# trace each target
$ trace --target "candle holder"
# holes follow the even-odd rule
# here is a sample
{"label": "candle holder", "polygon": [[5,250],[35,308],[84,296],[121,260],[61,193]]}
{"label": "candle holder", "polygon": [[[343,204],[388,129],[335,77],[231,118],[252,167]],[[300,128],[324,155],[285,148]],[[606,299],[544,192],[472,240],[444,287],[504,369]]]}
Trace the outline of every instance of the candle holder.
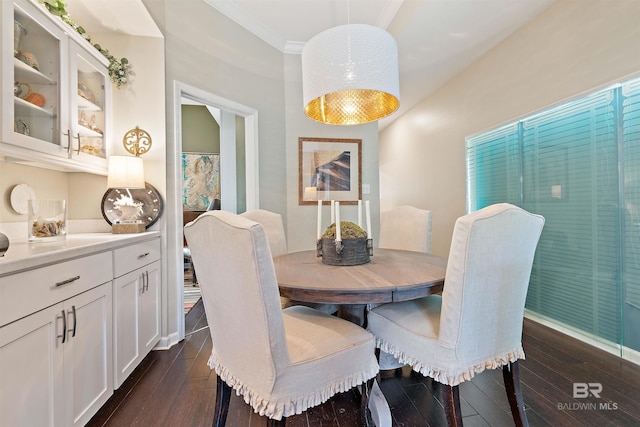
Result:
{"label": "candle holder", "polygon": [[322,238],[317,241],[317,256],[322,258],[322,263],[330,265],[347,266],[360,265],[370,262],[370,257],[373,256],[373,243],[372,239],[365,238],[345,239],[338,241],[332,238]]}

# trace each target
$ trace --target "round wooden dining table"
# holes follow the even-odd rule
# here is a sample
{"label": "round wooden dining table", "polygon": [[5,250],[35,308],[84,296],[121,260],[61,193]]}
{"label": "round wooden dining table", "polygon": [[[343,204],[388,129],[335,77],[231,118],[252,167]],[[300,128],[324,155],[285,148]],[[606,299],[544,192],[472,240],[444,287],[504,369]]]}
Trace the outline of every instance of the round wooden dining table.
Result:
{"label": "round wooden dining table", "polygon": [[[274,258],[275,271],[281,295],[295,301],[314,303],[340,304],[339,316],[363,326],[366,322],[366,305],[410,300],[441,292],[443,288],[447,260],[441,257],[424,253],[391,249],[376,248],[368,263],[355,266],[337,266],[324,264],[315,250],[288,253]],[[389,407],[377,383],[374,382],[369,405],[374,423],[379,427],[391,427],[391,415]]]}
{"label": "round wooden dining table", "polygon": [[337,266],[324,264],[314,249],[310,250],[285,254],[274,258],[275,269],[281,295],[295,301],[338,304],[348,310],[354,307],[369,304],[394,302],[410,300],[441,292],[443,287],[447,259],[421,252],[376,248],[368,263],[354,266]]}

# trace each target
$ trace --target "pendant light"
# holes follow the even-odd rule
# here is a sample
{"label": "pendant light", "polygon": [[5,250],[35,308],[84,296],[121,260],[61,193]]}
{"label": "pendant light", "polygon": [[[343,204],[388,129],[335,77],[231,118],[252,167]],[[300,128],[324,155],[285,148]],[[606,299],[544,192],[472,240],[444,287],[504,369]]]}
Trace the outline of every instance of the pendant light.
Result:
{"label": "pendant light", "polygon": [[394,38],[386,31],[378,27],[362,24],[348,24],[331,28],[316,35],[306,44],[302,52],[303,96],[305,113],[309,118],[324,123],[336,125],[362,124],[380,119],[394,113],[399,105],[398,51]]}

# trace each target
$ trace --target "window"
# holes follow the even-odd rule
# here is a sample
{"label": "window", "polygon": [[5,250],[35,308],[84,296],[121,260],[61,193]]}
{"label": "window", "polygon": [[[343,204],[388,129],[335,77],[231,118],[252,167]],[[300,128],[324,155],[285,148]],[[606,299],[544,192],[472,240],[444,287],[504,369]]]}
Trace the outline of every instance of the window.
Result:
{"label": "window", "polygon": [[601,339],[640,351],[640,337],[631,334],[631,329],[640,327],[640,79],[578,99],[514,123],[467,139],[467,160],[468,210],[473,211],[494,203],[508,202],[544,216],[546,220],[533,269],[526,306],[530,310]]}

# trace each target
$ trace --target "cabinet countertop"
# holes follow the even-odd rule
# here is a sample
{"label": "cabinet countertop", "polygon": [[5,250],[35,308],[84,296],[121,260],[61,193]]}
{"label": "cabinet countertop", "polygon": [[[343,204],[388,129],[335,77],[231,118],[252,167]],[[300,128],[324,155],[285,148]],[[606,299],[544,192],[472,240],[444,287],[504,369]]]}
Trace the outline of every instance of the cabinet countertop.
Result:
{"label": "cabinet countertop", "polygon": [[25,239],[12,240],[4,257],[0,257],[0,277],[39,267],[57,263],[66,260],[112,249],[159,237],[161,233],[155,230],[136,234],[86,233],[68,234],[65,240],[53,242],[29,242]]}

